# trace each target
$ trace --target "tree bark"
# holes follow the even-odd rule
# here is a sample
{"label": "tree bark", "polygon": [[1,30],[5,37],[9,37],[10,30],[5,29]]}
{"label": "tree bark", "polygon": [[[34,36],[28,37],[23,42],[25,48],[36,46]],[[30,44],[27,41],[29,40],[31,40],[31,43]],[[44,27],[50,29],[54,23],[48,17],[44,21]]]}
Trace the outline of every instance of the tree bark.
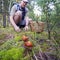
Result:
{"label": "tree bark", "polygon": [[3,26],[5,29],[6,25],[6,15],[7,14],[3,13]]}

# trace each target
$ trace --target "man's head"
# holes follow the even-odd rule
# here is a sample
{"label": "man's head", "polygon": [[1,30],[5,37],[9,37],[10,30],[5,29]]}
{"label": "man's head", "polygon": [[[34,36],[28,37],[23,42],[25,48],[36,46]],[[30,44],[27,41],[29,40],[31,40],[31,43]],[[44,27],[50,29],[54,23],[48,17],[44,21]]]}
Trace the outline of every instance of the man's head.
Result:
{"label": "man's head", "polygon": [[24,7],[27,5],[28,1],[29,0],[22,0],[21,2],[21,6]]}
{"label": "man's head", "polygon": [[23,2],[28,3],[28,0],[22,0]]}

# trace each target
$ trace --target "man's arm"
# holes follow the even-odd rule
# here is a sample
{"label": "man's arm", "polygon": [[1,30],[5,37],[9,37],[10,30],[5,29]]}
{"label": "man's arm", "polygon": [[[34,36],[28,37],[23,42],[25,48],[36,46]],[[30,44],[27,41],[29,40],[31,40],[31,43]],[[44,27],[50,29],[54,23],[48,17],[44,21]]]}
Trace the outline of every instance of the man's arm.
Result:
{"label": "man's arm", "polygon": [[16,9],[14,5],[11,9],[10,16],[10,21],[13,27],[17,26],[16,25],[13,19],[14,13],[15,15],[15,11]]}
{"label": "man's arm", "polygon": [[28,16],[29,14],[28,11],[25,17],[26,23],[25,30],[28,30],[29,29],[28,26],[30,22],[32,19],[31,20]]}
{"label": "man's arm", "polygon": [[16,28],[17,26],[14,21],[13,18],[13,16],[10,16],[10,21],[13,27]]}
{"label": "man's arm", "polygon": [[16,9],[16,6],[13,6],[10,13],[10,21],[15,30],[15,31],[19,32],[21,30],[19,28],[14,21],[13,17],[15,13]]}

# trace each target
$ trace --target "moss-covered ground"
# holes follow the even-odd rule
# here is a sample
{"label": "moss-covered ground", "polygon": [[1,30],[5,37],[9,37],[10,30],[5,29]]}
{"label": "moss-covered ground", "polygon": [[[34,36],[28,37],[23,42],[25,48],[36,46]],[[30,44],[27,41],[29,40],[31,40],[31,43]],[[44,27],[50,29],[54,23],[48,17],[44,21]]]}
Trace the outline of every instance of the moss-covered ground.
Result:
{"label": "moss-covered ground", "polygon": [[[0,31],[0,60],[31,60],[35,59],[31,56],[34,56],[36,60],[37,60],[37,58],[38,54],[36,57],[37,52],[39,55],[39,52],[45,53],[49,53],[58,56],[56,57],[60,57],[60,49],[59,45],[53,38],[50,40],[47,38],[48,36],[47,32],[43,31],[45,32],[39,33],[39,34],[35,32],[27,31],[22,30],[22,31],[18,33],[14,31],[15,30],[11,27],[9,27],[3,28],[1,26]],[[24,46],[24,42],[22,40],[22,36],[25,35],[26,35],[33,44],[33,49],[32,47],[31,51],[27,49],[26,51],[26,48]]]}

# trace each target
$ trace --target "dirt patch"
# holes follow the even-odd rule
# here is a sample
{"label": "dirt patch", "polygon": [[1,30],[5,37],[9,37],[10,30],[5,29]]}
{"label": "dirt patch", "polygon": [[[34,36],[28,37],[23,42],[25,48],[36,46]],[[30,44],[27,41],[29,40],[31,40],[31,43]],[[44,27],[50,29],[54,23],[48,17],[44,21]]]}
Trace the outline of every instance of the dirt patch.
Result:
{"label": "dirt patch", "polygon": [[33,56],[33,60],[59,60],[57,56],[47,52],[47,53],[40,52],[38,53]]}
{"label": "dirt patch", "polygon": [[0,46],[2,44],[8,40],[14,39],[12,38],[15,37],[11,34],[0,34]]}

